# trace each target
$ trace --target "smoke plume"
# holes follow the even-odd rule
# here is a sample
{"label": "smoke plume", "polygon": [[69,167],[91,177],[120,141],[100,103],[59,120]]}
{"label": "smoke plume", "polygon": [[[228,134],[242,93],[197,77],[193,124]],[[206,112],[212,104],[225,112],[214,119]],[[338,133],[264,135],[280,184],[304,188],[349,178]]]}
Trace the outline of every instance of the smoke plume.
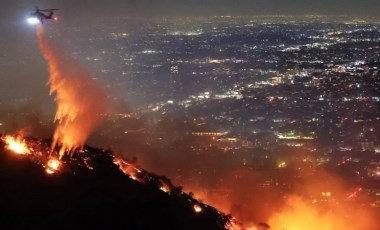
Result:
{"label": "smoke plume", "polygon": [[61,157],[66,152],[71,153],[74,149],[83,147],[90,134],[100,122],[106,109],[106,96],[104,92],[91,77],[82,67],[66,54],[56,49],[45,37],[41,26],[37,28],[37,36],[40,49],[44,57],[48,64],[49,70],[49,75],[50,95],[55,94],[56,110],[55,119],[58,123],[54,132],[52,149],[59,147],[59,153]]}

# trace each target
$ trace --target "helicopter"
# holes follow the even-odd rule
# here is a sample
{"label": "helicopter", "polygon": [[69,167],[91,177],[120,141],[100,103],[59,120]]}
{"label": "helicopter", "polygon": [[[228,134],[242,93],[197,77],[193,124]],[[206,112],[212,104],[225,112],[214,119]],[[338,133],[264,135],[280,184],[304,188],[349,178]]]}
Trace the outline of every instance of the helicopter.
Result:
{"label": "helicopter", "polygon": [[37,6],[35,10],[36,11],[31,12],[30,17],[26,20],[31,24],[35,24],[39,23],[43,24],[45,20],[50,20],[50,19],[55,20],[55,21],[59,19],[57,17],[53,17],[54,13],[54,11],[56,11],[59,9],[39,9]]}

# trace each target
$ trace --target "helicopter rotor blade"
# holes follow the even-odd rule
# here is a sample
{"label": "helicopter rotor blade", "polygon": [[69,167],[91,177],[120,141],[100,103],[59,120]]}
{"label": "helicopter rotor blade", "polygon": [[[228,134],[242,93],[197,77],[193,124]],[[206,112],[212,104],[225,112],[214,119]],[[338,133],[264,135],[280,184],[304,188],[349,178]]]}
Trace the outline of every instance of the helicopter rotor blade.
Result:
{"label": "helicopter rotor blade", "polygon": [[43,9],[38,11],[48,12],[60,10],[58,9]]}

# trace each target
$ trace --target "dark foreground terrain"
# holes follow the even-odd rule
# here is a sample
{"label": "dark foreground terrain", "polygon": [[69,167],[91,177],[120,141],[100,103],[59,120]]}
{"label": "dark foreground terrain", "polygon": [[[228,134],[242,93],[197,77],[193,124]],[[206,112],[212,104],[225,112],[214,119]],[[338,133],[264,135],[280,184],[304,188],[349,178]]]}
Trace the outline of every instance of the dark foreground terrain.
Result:
{"label": "dark foreground terrain", "polygon": [[[224,229],[230,218],[220,213],[212,207],[202,204],[172,185],[170,193],[165,193],[159,189],[161,181],[165,180],[170,183],[168,179],[144,172],[145,183],[141,183],[132,179],[124,174],[113,162],[113,155],[98,149],[87,147],[80,153],[75,153],[72,158],[67,157],[63,159],[64,167],[60,173],[48,176],[43,167],[32,160],[15,154],[5,149],[4,144],[0,141],[0,206],[2,210],[0,214],[0,229],[7,229],[126,229],[130,230],[157,229]],[[93,166],[93,170],[83,165],[84,159]],[[195,212],[194,205],[198,205],[203,209],[199,213]]]}

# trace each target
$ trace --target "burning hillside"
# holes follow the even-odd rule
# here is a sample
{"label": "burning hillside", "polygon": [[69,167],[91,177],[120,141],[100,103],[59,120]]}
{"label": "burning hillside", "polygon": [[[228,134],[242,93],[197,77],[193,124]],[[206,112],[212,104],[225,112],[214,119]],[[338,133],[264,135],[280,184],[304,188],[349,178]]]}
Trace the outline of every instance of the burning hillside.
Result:
{"label": "burning hillside", "polygon": [[231,228],[232,223],[231,218],[222,214],[215,209],[193,198],[177,187],[173,186],[168,178],[155,175],[136,168],[124,160],[114,157],[110,152],[85,146],[83,150],[75,151],[71,158],[66,155],[60,159],[58,155],[59,149],[50,152],[51,141],[38,139],[7,136],[1,136],[1,143],[0,172],[2,196],[1,205],[7,209],[1,214],[1,227],[16,229],[47,229],[52,227],[60,229],[76,229],[80,227],[87,229],[91,227],[98,229],[221,229]]}
{"label": "burning hillside", "polygon": [[1,206],[6,208],[0,215],[0,226],[9,229],[87,229],[91,228],[98,229],[231,229],[234,224],[232,218],[182,192],[181,188],[173,186],[168,178],[155,175],[135,167],[127,161],[116,157],[109,152],[84,146],[86,140],[102,119],[107,107],[106,96],[103,90],[83,68],[69,55],[57,49],[45,36],[42,27],[38,26],[36,31],[38,44],[48,66],[50,93],[54,96],[56,104],[55,120],[57,124],[52,140],[45,140],[8,135],[0,136],[0,168]]}

